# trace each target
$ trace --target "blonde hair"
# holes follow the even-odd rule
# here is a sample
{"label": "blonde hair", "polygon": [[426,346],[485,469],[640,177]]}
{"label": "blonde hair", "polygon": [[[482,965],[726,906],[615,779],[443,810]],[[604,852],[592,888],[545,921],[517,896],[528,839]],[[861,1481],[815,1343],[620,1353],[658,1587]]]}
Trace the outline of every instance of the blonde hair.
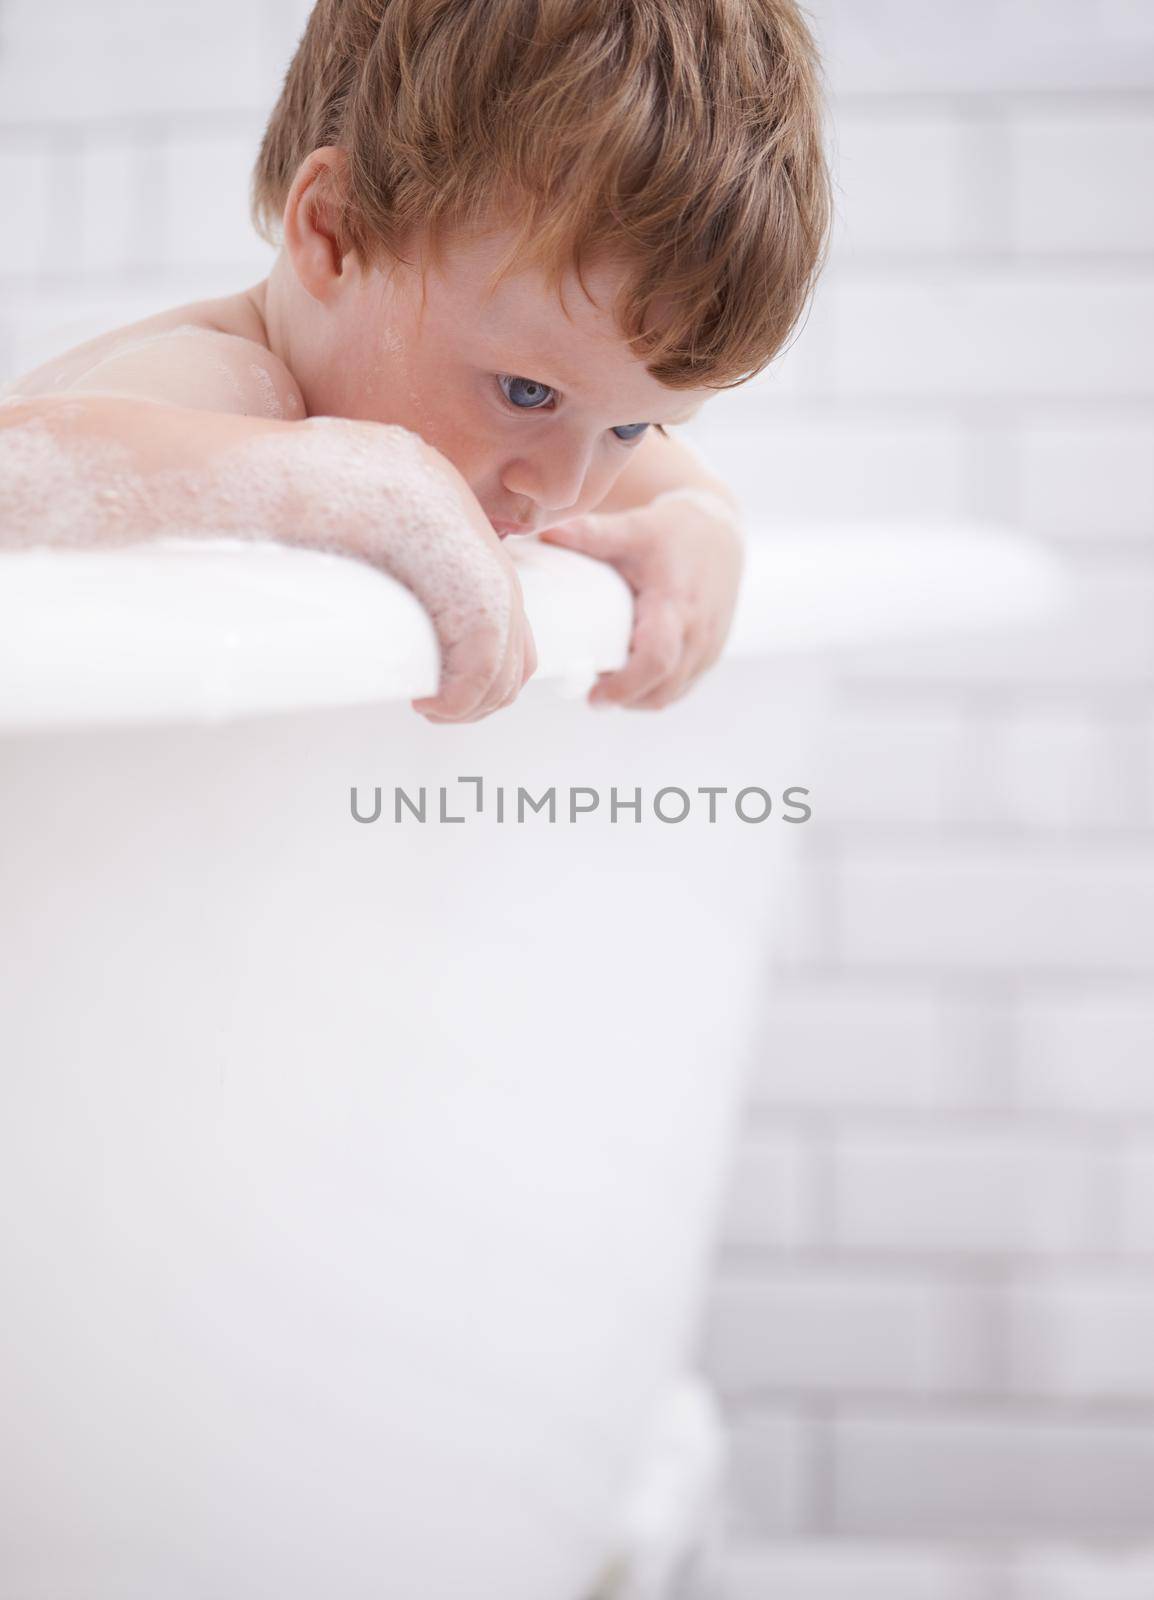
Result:
{"label": "blonde hair", "polygon": [[317,0],[264,134],[251,182],[252,219],[261,236],[275,245],[287,195],[301,163],[318,147],[338,147],[346,155],[336,174],[321,173],[322,190],[334,205],[336,244],[370,266],[402,255],[407,241],[421,233],[434,260],[454,231],[484,234],[505,222],[516,234],[494,277],[535,264],[555,290],[568,270],[605,256],[627,263],[615,319],[652,376],[669,387],[730,388],[757,374],[781,351],[804,309],[828,254],[832,201],[823,145],[821,67],[813,40],[795,0]]}

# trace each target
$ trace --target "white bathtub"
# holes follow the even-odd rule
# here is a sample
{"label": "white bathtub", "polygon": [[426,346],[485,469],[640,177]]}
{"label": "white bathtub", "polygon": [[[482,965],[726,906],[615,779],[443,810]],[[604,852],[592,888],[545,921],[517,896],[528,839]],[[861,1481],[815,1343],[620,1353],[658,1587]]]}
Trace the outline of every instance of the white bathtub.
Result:
{"label": "white bathtub", "polygon": [[[685,1377],[775,919],[787,915],[787,869],[821,819],[783,821],[783,790],[809,786],[832,643],[1039,613],[1056,602],[1059,578],[1032,546],[964,531],[932,540],[838,531],[751,544],[747,583],[729,655],[685,700],[657,714],[589,709],[577,692],[624,657],[631,597],[608,567],[532,542],[516,546],[541,669],[515,706],[475,725],[429,726],[406,702],[436,685],[434,638],[417,603],[389,578],[338,558],[256,544],[166,544],[102,554],[32,552],[0,558],[0,938],[3,1032],[0,1048],[0,1596],[25,1600],[581,1600],[611,1570],[620,1595],[660,1595],[691,1539],[719,1458],[705,1394]],[[515,817],[516,787],[598,792],[592,814]],[[652,804],[663,785],[690,792],[686,822],[660,822]],[[392,820],[395,787],[428,795],[430,821]],[[732,797],[746,787],[770,793],[769,819],[741,821]],[[641,821],[607,817],[613,785],[623,799],[642,789]],[[685,1446],[675,1460],[657,1441],[680,1418]],[[713,824],[698,786],[725,786]]]}

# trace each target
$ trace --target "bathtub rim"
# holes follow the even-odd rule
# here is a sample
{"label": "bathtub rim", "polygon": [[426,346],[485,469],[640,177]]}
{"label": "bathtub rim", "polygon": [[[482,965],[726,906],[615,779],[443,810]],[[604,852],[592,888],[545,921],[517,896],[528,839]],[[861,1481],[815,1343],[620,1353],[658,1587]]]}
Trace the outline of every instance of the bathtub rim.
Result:
{"label": "bathtub rim", "polygon": [[[269,713],[407,700],[436,691],[439,652],[431,621],[413,594],[391,576],[344,556],[256,540],[167,538],[105,550],[34,548],[0,553],[0,731],[67,726],[186,722],[215,724]],[[738,604],[722,659],[803,658],[810,672],[834,669],[837,651],[971,629],[997,628],[1051,618],[1071,602],[1072,580],[1057,556],[1035,540],[1003,527],[955,522],[932,528],[912,523],[815,524],[812,528],[750,530]],[[616,669],[627,659],[632,620],[632,592],[618,573],[601,561],[530,538],[511,547],[538,653],[538,670],[526,690],[582,699],[601,671]]]}

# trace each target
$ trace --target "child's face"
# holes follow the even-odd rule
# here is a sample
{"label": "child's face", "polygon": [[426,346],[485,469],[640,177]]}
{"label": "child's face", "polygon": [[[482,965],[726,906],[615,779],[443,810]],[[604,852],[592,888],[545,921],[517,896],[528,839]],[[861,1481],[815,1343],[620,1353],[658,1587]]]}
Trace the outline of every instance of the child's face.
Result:
{"label": "child's face", "polygon": [[656,424],[687,420],[713,390],[672,390],[655,381],[631,351],[608,311],[621,276],[604,265],[584,271],[592,302],[571,270],[562,286],[565,307],[536,270],[508,276],[488,295],[485,281],[509,240],[505,235],[453,246],[440,269],[428,268],[423,313],[419,270],[408,267],[365,271],[349,256],[324,302],[308,305],[312,333],[292,364],[309,411],[406,425],[442,452],[465,478],[498,532],[534,532],[595,507]]}

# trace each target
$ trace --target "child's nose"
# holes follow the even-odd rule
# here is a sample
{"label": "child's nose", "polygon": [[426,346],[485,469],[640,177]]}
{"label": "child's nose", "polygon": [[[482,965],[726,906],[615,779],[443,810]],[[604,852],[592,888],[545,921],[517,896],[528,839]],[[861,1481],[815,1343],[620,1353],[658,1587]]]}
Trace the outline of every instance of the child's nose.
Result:
{"label": "child's nose", "polygon": [[531,456],[524,457],[504,474],[504,485],[512,496],[527,496],[549,515],[555,517],[570,511],[580,502],[590,463],[590,450],[588,446],[543,443]]}

